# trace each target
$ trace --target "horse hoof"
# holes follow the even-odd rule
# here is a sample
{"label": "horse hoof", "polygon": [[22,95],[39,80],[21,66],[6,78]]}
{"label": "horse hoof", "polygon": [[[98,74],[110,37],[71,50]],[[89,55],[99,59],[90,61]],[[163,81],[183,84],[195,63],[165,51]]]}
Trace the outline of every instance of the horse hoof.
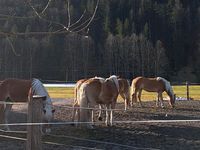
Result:
{"label": "horse hoof", "polygon": [[69,124],[72,126],[75,126],[75,124],[73,123]]}
{"label": "horse hoof", "polygon": [[93,125],[87,125],[87,128],[90,129],[94,129]]}
{"label": "horse hoof", "polygon": [[102,117],[98,117],[98,120],[101,121],[103,120]]}
{"label": "horse hoof", "polygon": [[45,131],[45,133],[49,134],[51,131],[50,127],[49,129],[48,127]]}

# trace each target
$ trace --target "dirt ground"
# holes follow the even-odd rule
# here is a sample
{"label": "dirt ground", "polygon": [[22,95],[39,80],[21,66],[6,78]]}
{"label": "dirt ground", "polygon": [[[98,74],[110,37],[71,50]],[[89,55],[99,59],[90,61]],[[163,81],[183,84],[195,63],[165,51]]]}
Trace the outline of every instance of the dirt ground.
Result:
{"label": "dirt ground", "polygon": [[[68,150],[97,149],[114,150],[151,149],[164,149],[177,150],[200,149],[200,121],[196,122],[188,122],[154,123],[150,122],[146,123],[128,123],[126,121],[159,120],[200,120],[200,101],[194,100],[190,101],[176,101],[176,108],[172,109],[169,107],[168,103],[165,103],[165,108],[163,109],[155,107],[155,102],[153,101],[143,102],[144,106],[143,108],[136,104],[135,106],[127,111],[118,111],[114,112],[114,121],[124,121],[126,122],[114,123],[113,127],[106,127],[103,123],[96,120],[96,125],[94,125],[94,129],[81,129],[71,125],[53,125],[51,135],[44,135],[42,139],[44,143],[42,148],[45,150]],[[8,133],[0,132],[0,150],[18,150],[25,149],[26,142],[22,140],[6,138],[1,136],[14,136],[26,139],[26,133]],[[54,122],[71,121],[71,114],[72,110],[65,107],[57,107],[63,105],[67,101],[57,100],[53,102],[56,110]],[[9,123],[24,122],[26,119],[26,106],[14,106],[10,116]],[[25,127],[16,127],[12,126],[11,130],[25,130]],[[116,107],[120,109],[124,108],[124,103],[118,103]],[[69,99],[66,105],[71,106],[71,102]]]}

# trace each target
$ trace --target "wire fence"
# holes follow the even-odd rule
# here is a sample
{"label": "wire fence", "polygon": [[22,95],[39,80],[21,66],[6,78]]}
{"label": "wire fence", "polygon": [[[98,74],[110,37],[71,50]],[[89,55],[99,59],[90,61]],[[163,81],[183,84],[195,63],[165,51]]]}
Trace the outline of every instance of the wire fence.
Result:
{"label": "wire fence", "polygon": [[[47,134],[47,136],[49,136],[53,138],[62,138],[71,139],[76,141],[78,140],[84,142],[90,142],[98,144],[102,144],[106,145],[115,146],[123,148],[132,149],[144,149],[149,150],[149,149],[153,150],[154,149],[156,150],[156,148],[141,147],[137,147],[129,145],[112,142],[108,142],[104,141],[90,139],[86,138],[82,138],[73,136],[62,135],[52,134]],[[113,123],[118,124],[151,124],[151,125],[155,123],[155,124],[159,123],[161,124],[185,123],[200,122],[200,119],[186,119],[184,120],[129,120],[125,121],[123,120],[119,120],[113,121]],[[74,123],[82,125],[85,124],[94,124],[94,122],[77,122],[67,121],[63,121],[61,122],[52,122],[46,123],[42,122],[30,123],[25,122],[21,123],[14,123],[0,124],[0,127],[7,125],[8,126],[30,126],[47,125],[51,125],[58,126],[59,129],[59,125],[70,125]],[[86,149],[94,149],[90,147],[79,146],[63,144],[62,143],[50,142],[43,141],[42,143],[44,144],[48,144],[60,146],[77,148]],[[13,136],[0,134],[0,137],[5,138],[19,140],[26,141],[26,138],[24,138]],[[4,131],[7,133],[19,133],[24,134],[28,132],[24,131]],[[4,102],[6,104],[22,105],[23,103]],[[65,109],[73,109],[73,107],[67,106],[55,106],[57,107],[61,107]],[[106,124],[104,122],[95,122],[96,125]],[[116,111],[124,111],[124,109],[113,109]],[[82,106],[82,109],[91,109],[86,107],[84,108]],[[95,110],[100,110],[99,108],[95,108]],[[2,130],[0,130],[1,132],[5,132]],[[0,103],[3,104],[3,102]]]}

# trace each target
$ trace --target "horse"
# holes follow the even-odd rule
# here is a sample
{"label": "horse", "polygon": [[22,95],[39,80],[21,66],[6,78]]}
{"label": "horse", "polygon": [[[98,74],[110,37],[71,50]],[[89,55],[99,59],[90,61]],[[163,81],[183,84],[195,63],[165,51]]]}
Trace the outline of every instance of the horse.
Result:
{"label": "horse", "polygon": [[[123,99],[125,103],[125,109],[126,111],[128,107],[129,109],[130,103],[130,85],[129,81],[123,78],[116,77],[118,78],[119,86],[119,94]],[[79,103],[77,99],[78,99],[78,92],[80,88],[81,84],[82,84],[89,79],[81,79],[77,81],[74,89],[75,96],[74,100],[72,116],[72,122],[74,122],[75,116],[76,112],[77,113],[78,119],[79,122],[80,120],[80,113],[78,107],[79,107]],[[103,106],[102,104],[99,104],[99,109],[98,120],[102,121],[102,115],[101,115],[102,113],[101,108],[102,110]],[[105,80],[104,78],[100,77],[93,77],[97,79],[97,78],[101,80],[101,81]],[[92,110],[92,122],[94,122],[94,115]]]}
{"label": "horse", "polygon": [[118,78],[119,88],[119,94],[124,100],[125,105],[125,109],[126,111],[128,107],[129,109],[130,103],[130,84],[128,80],[123,78]]}
{"label": "horse", "polygon": [[[79,98],[79,92],[80,94],[79,90],[82,84],[90,78],[83,78],[85,79],[81,79],[77,81],[75,86],[74,89],[74,96],[75,94],[74,99],[73,105],[72,118],[72,122],[74,122],[75,118],[76,113],[77,115],[77,120],[80,121],[80,108],[79,110],[80,105],[80,101],[78,100]],[[94,78],[97,79],[102,80],[100,81],[106,80],[104,78],[95,76]],[[92,120],[94,123],[94,115],[92,110]],[[99,113],[99,120],[101,120],[101,110]],[[100,110],[102,106],[100,104],[99,106]]]}
{"label": "horse", "polygon": [[142,106],[141,99],[142,90],[144,90],[148,92],[157,92],[158,94],[158,98],[156,103],[157,107],[159,102],[160,102],[162,108],[164,107],[163,103],[163,99],[162,94],[164,91],[168,94],[169,98],[169,104],[173,109],[175,102],[175,95],[173,91],[172,86],[171,87],[170,82],[165,79],[161,77],[150,78],[140,77],[136,77],[136,78],[132,80],[131,88],[132,92],[132,103],[131,103],[133,106],[133,102],[137,102],[137,97],[138,97],[140,105]]}
{"label": "horse", "polygon": [[[43,103],[43,121],[46,122],[50,122],[53,118],[53,114],[55,110],[54,110],[52,106],[52,102],[50,97],[48,93],[43,85],[40,80],[36,79],[28,80],[10,78],[3,80],[0,84],[0,101],[4,101],[5,102],[9,100],[11,102],[28,102],[28,97],[32,95],[32,94],[37,95],[46,96],[46,100]],[[8,114],[12,107],[12,104],[1,104],[0,111],[2,113],[3,113],[2,117],[2,122],[6,124],[8,123]],[[49,125],[45,125],[46,133],[49,133],[51,130]],[[11,129],[7,126],[4,127],[8,130],[10,130]]]}
{"label": "horse", "polygon": [[[112,125],[113,116],[113,112],[107,109],[114,109],[117,99],[119,92],[119,84],[117,78],[117,76],[113,75],[106,79],[105,80],[100,78],[92,78],[85,81],[81,86],[79,90],[80,94],[79,100],[80,104],[80,121],[83,122],[88,122],[90,113],[89,113],[88,109],[83,109],[86,108],[94,108],[94,106],[98,104],[102,104],[106,106],[106,120],[105,122],[106,126]],[[91,124],[87,123],[87,127],[92,128]]]}

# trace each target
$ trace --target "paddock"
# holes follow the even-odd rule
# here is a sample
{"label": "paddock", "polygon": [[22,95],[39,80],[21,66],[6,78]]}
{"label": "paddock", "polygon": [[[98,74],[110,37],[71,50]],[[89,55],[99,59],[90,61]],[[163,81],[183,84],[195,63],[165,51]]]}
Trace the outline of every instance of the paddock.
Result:
{"label": "paddock", "polygon": [[[136,149],[200,149],[200,127],[199,129],[200,121],[200,101],[195,100],[187,101],[176,101],[176,109],[171,109],[168,105],[163,109],[155,107],[155,101],[148,101],[144,102],[144,107],[142,108],[138,105],[124,112],[124,103],[117,103],[116,108],[117,109],[114,113],[114,126],[110,127],[106,127],[104,123],[96,120],[96,123],[93,129],[80,129],[70,125],[71,115],[71,108],[73,100],[71,99],[54,99],[53,104],[56,110],[51,133],[42,137],[43,145],[43,149],[45,150],[82,149],[112,149],[118,150],[125,149],[123,150]],[[17,125],[18,126],[11,126],[11,130],[19,132],[0,132],[0,149],[10,150],[11,149],[25,149],[26,145],[26,127]],[[26,121],[27,104],[23,105],[13,105],[12,113],[10,115],[9,123],[22,123]]]}

